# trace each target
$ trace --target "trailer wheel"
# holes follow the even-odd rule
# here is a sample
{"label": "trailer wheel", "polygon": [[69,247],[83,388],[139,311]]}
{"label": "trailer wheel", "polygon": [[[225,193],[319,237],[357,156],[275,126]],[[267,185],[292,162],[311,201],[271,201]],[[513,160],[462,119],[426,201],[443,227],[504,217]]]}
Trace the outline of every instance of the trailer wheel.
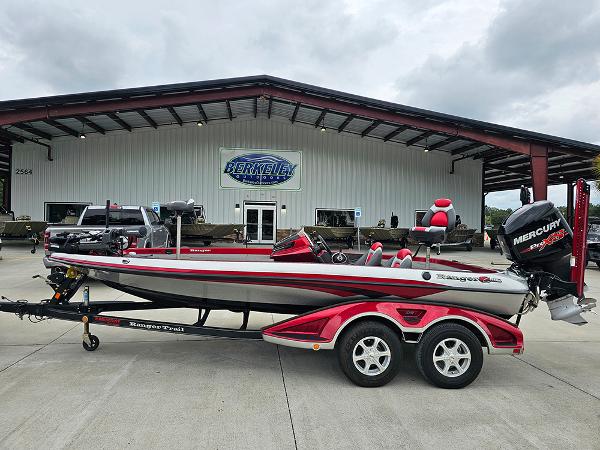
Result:
{"label": "trailer wheel", "polygon": [[375,321],[368,321],[352,325],[345,331],[337,345],[338,358],[342,371],[354,384],[364,387],[375,387],[382,386],[391,381],[398,371],[402,356],[401,342],[398,336],[390,327]]}
{"label": "trailer wheel", "polygon": [[466,246],[466,250],[470,252],[471,252],[473,248],[472,245],[473,244],[467,244]]}
{"label": "trailer wheel", "polygon": [[417,347],[416,354],[417,367],[427,381],[441,388],[454,389],[465,387],[475,380],[480,372],[483,365],[483,353],[481,344],[477,337],[467,328],[461,325],[453,323],[435,325],[423,335]]}
{"label": "trailer wheel", "polygon": [[89,337],[91,345],[88,345],[86,341],[82,341],[83,348],[87,351],[94,351],[98,348],[99,344],[99,339],[98,337],[94,335],[90,335]]}

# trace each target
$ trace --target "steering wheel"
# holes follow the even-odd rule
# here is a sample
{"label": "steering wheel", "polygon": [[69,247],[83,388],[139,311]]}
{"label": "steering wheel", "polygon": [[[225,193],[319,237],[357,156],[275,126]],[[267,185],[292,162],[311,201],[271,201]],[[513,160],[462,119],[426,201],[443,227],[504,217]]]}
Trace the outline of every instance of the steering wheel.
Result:
{"label": "steering wheel", "polygon": [[319,233],[317,236],[319,241],[319,245],[326,251],[327,251],[329,255],[332,255],[333,253],[329,246],[328,245]]}

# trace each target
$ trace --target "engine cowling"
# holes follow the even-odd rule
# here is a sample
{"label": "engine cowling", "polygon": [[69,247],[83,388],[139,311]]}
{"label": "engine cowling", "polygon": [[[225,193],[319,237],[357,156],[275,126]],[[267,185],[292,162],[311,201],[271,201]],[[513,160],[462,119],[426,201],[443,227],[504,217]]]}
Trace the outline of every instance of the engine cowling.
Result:
{"label": "engine cowling", "polygon": [[559,210],[549,201],[538,201],[521,207],[508,217],[500,227],[498,233],[498,240],[503,251],[508,259],[516,263],[525,270],[529,271],[540,270],[551,273],[566,281],[570,280],[570,258],[572,253],[573,235],[571,228]]}

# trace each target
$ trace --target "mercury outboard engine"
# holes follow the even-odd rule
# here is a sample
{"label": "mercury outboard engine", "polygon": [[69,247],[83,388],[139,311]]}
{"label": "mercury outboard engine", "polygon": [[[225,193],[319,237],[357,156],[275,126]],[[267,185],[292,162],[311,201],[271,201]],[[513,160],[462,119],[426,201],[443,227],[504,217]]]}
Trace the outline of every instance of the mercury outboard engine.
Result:
{"label": "mercury outboard engine", "polygon": [[522,269],[528,272],[542,271],[554,274],[565,281],[570,281],[570,258],[572,253],[573,235],[572,230],[558,209],[549,201],[540,201],[524,205],[507,218],[498,230],[498,239],[501,247],[507,258],[515,263]]}
{"label": "mercury outboard engine", "polygon": [[589,311],[596,306],[596,300],[584,296],[584,285],[587,221],[590,191],[589,186],[582,178],[577,183],[577,205],[575,213],[574,232],[558,209],[550,201],[539,201],[522,206],[504,221],[498,232],[498,240],[505,256],[514,263],[509,270],[527,279],[532,298],[526,308],[535,307],[540,299],[546,302],[553,320],[561,320],[580,325],[588,322],[581,317],[581,313]]}

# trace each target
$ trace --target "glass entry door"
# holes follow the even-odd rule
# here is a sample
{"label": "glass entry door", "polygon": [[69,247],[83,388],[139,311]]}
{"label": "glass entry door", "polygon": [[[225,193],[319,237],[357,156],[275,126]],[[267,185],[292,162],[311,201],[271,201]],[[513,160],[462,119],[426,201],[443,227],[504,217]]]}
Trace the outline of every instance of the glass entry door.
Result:
{"label": "glass entry door", "polygon": [[276,204],[272,203],[259,204],[257,203],[246,203],[244,206],[245,211],[246,239],[249,239],[250,243],[267,244],[274,244],[276,236],[276,221],[275,217],[276,211]]}

